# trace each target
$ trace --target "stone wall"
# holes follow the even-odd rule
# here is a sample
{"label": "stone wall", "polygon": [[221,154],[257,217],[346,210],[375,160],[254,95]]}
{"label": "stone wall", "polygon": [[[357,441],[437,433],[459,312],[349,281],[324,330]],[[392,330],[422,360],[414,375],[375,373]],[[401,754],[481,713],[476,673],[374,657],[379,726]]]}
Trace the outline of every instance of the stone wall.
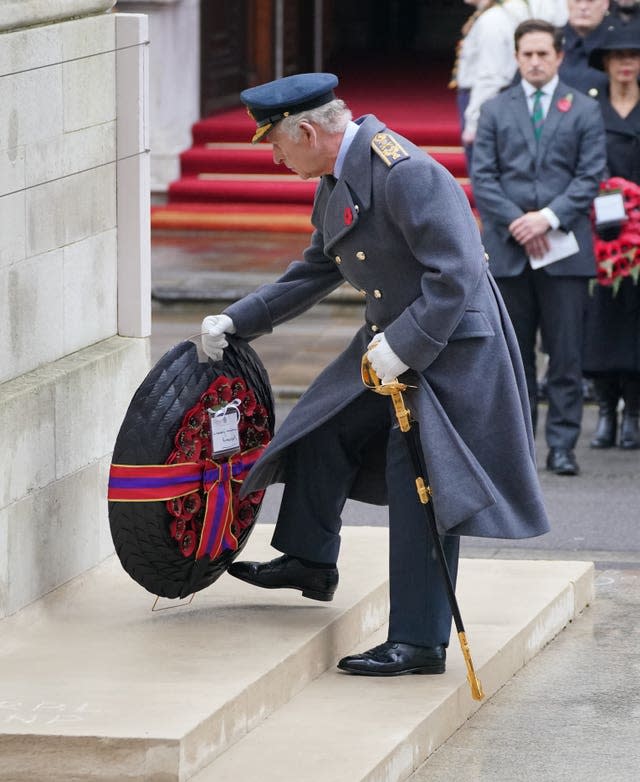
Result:
{"label": "stone wall", "polygon": [[[3,3],[0,30],[8,23],[7,11],[15,10],[14,24],[30,25],[0,33],[0,433],[0,617],[9,614],[105,558],[112,550],[107,517],[106,478],[114,441],[128,402],[149,367],[150,297],[148,112],[147,107],[148,36],[146,16],[105,13],[114,3],[96,0],[44,2]],[[46,19],[82,14],[92,15],[46,24]]]}

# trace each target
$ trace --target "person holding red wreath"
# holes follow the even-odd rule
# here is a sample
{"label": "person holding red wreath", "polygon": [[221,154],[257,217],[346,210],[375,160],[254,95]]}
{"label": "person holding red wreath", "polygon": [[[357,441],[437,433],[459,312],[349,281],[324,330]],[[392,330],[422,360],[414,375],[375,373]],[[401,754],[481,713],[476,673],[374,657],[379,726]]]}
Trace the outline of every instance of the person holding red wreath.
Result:
{"label": "person holding red wreath", "polygon": [[[618,236],[611,240],[610,236],[595,239],[598,282],[587,308],[583,369],[586,376],[592,377],[599,408],[599,417],[596,431],[590,443],[592,448],[609,448],[617,444],[624,449],[640,449],[640,288],[638,284],[640,269],[640,83],[640,39],[630,30],[613,28],[608,37],[590,56],[590,64],[608,74],[609,88],[599,99],[606,131],[607,165],[610,178],[605,185],[616,186],[622,191],[627,217]],[[620,427],[617,414],[620,398],[624,401]]]}

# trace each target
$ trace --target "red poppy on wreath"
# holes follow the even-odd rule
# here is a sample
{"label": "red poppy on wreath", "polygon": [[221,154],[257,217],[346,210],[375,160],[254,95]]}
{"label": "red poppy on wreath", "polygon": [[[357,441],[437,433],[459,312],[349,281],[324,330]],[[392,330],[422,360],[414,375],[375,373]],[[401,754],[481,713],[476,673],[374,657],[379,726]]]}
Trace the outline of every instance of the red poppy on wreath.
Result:
{"label": "red poppy on wreath", "polygon": [[622,193],[626,218],[621,227],[619,235],[614,239],[608,241],[600,238],[594,230],[594,251],[596,262],[596,275],[594,283],[606,287],[611,287],[615,296],[625,277],[630,277],[635,285],[640,277],[640,186],[621,177],[613,177],[600,184],[600,194],[613,190]]}
{"label": "red poppy on wreath", "polygon": [[353,214],[352,210],[348,207],[346,207],[344,211],[344,223],[348,226],[352,224],[353,220]]}
{"label": "red poppy on wreath", "polygon": [[558,110],[564,113],[568,112],[571,108],[573,100],[573,93],[569,93],[558,100],[556,104]]}
{"label": "red poppy on wreath", "polygon": [[[242,377],[231,378],[221,375],[204,392],[196,405],[186,412],[174,440],[175,447],[167,460],[166,464],[175,464],[212,458],[211,437],[208,409],[238,399],[240,412],[239,431],[242,453],[267,445],[270,439],[268,428],[268,413],[265,407],[257,402],[254,391],[248,388]],[[170,515],[169,534],[176,542],[179,551],[185,557],[194,556],[200,540],[205,519],[205,499],[200,489],[185,496],[171,499],[166,502],[166,507]],[[232,535],[252,525],[265,491],[258,491],[239,501],[240,481],[232,477],[230,481],[233,514]]]}

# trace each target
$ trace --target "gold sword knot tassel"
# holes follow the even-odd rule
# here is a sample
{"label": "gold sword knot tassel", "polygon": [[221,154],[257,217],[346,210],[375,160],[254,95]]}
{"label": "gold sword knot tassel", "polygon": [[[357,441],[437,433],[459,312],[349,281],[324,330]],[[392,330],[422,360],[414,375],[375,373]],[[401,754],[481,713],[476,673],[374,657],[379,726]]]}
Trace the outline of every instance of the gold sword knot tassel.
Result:
{"label": "gold sword knot tassel", "polygon": [[460,645],[467,669],[467,677],[470,687],[473,700],[482,700],[484,697],[484,692],[481,684],[475,672],[465,632],[458,633]]}
{"label": "gold sword knot tassel", "polygon": [[432,492],[430,486],[425,485],[424,479],[421,477],[419,477],[415,480],[417,493],[421,503],[425,506],[428,502]]}

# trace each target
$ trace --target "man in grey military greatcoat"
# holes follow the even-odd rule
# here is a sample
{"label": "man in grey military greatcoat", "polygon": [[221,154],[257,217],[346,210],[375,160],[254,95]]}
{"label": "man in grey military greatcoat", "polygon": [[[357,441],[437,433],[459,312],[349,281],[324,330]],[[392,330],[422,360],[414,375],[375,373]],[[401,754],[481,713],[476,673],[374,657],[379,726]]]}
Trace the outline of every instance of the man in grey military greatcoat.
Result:
{"label": "man in grey military greatcoat", "polygon": [[333,92],[339,80],[332,74],[299,74],[247,90],[240,95],[258,125],[254,140],[272,143],[274,159],[304,178],[320,177],[312,215],[313,235],[302,260],[294,261],[276,282],[265,285],[202,323],[205,352],[215,358],[226,345],[225,332],[251,339],[303,312],[346,281],[362,292],[366,302],[365,321],[347,348],[314,381],[290,413],[243,485],[243,494],[283,481],[285,488],[272,543],[283,555],[267,563],[237,562],[228,569],[231,575],[262,588],[295,588],[311,599],[331,600],[337,586],[341,512],[347,498],[389,506],[390,550],[390,609],[388,642],[362,653],[342,659],[340,669],[369,676],[443,672],[451,627],[451,611],[414,483],[414,476],[389,400],[364,388],[359,371],[364,353],[383,383],[399,376],[414,389],[407,392],[407,403],[418,423],[433,505],[450,573],[455,583],[460,535],[521,538],[545,534],[548,523],[537,478],[525,380],[512,327],[489,271],[476,223],[462,189],[442,166],[371,114],[352,121],[349,109]]}

